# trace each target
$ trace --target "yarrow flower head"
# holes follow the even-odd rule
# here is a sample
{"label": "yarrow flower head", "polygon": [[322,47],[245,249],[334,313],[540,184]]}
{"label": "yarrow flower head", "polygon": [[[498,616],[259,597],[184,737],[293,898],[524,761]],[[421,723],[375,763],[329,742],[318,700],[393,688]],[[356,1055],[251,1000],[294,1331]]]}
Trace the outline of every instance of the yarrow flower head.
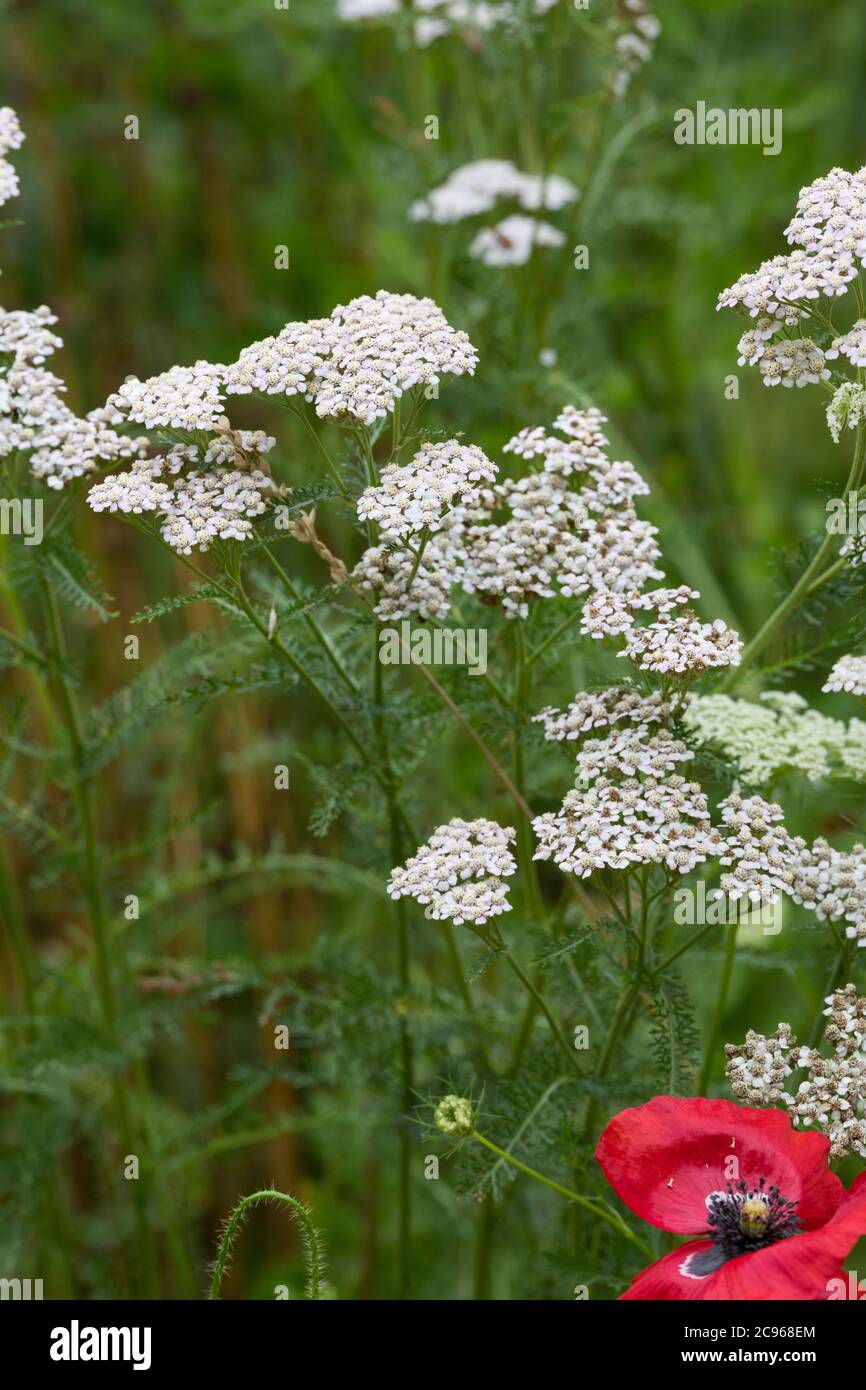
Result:
{"label": "yarrow flower head", "polygon": [[[628,657],[640,670],[678,678],[693,679],[708,670],[737,665],[741,658],[742,644],[739,636],[720,619],[704,625],[687,605],[699,594],[682,585],[679,589],[661,589],[642,592],[635,590],[618,593],[598,592],[585,605],[580,630],[596,639],[617,636],[624,637],[624,648],[618,655]],[[657,612],[656,620],[642,627],[636,624],[636,616],[640,611]],[[686,609],[682,614],[675,614],[678,608]]]}
{"label": "yarrow flower head", "polygon": [[[633,500],[648,490],[630,463],[610,461],[605,451],[604,418],[597,410],[580,411],[566,406],[556,423],[565,438],[538,427],[525,429],[507,443],[504,450],[531,462],[535,468],[523,477],[479,486],[444,514],[413,579],[411,596],[405,588],[416,567],[412,558],[375,547],[365,554],[355,571],[362,584],[383,595],[375,610],[380,617],[411,617],[416,600],[426,600],[427,612],[447,613],[448,591],[458,583],[466,592],[478,594],[483,602],[500,604],[507,618],[526,619],[532,602],[560,594],[568,598],[600,591],[638,591],[651,579],[664,577],[655,564],[660,557],[655,528],[637,517]],[[382,492],[372,488],[365,503],[378,511],[386,501]],[[404,470],[387,471],[389,480],[397,485]],[[395,511],[382,511],[382,521],[389,527]],[[423,487],[423,469],[416,484]]]}
{"label": "yarrow flower head", "polygon": [[93,510],[139,515],[151,513],[162,520],[161,533],[164,541],[182,554],[207,551],[216,540],[245,540],[251,536],[255,519],[266,511],[275,487],[269,475],[253,465],[241,469],[216,465],[228,463],[227,447],[246,447],[253,458],[257,458],[276,442],[260,432],[238,432],[235,446],[224,439],[214,440],[201,457],[197,446],[176,446],[163,457],[137,461],[128,472],[108,476],[89,490],[88,501]]}
{"label": "yarrow flower head", "polygon": [[720,836],[712,827],[706,798],[698,783],[689,783],[679,776],[624,777],[597,774],[589,787],[568,792],[559,811],[538,816],[531,822],[539,842],[534,858],[552,859],[563,872],[585,878],[601,869],[626,870],[636,865],[657,864],[683,875],[719,852]]}
{"label": "yarrow flower head", "polygon": [[538,175],[523,173],[511,160],[483,159],[459,167],[425,197],[414,202],[409,209],[409,220],[438,224],[453,224],[491,212],[498,203],[513,203],[522,209],[478,231],[469,248],[469,254],[489,266],[506,267],[526,264],[536,247],[560,247],[566,242],[564,233],[548,221],[527,214],[560,210],[579,197],[577,188],[566,178],[556,174]]}
{"label": "yarrow flower head", "polygon": [[746,896],[752,903],[776,903],[781,893],[791,892],[795,877],[794,866],[797,855],[805,849],[805,841],[791,837],[785,827],[782,808],[759,797],[742,798],[736,791],[720,803],[724,828],[724,846],[719,858],[722,865],[732,868],[720,878],[720,891],[734,902]]}
{"label": "yarrow flower head", "polygon": [[147,447],[147,439],[121,436],[112,427],[117,421],[112,413],[97,409],[81,420],[62,399],[66,389],[64,381],[41,364],[62,345],[62,341],[51,329],[57,318],[45,305],[33,311],[0,311],[0,459],[16,452],[29,453],[31,470],[38,480],[57,490],[69,481],[95,471],[104,463],[140,457]]}
{"label": "yarrow flower head", "polygon": [[568,180],[556,175],[531,175],[523,173],[511,160],[483,159],[460,167],[424,198],[411,205],[409,216],[411,220],[439,223],[452,223],[491,211],[499,201],[515,202],[526,211],[559,210],[577,198],[578,190]]}
{"label": "yarrow flower head", "polygon": [[543,725],[545,739],[560,742],[577,740],[592,730],[627,723],[645,726],[666,721],[670,714],[670,706],[659,691],[645,696],[628,686],[608,688],[591,692],[580,692],[564,711],[547,706],[532,718]]}
{"label": "yarrow flower head", "polygon": [[481,818],[469,822],[454,817],[447,825],[442,825],[405,865],[392,869],[387,891],[394,900],[408,895],[425,907],[425,916],[434,920],[448,920],[475,928],[483,927],[489,919],[510,910],[505,880],[516,872],[517,864],[510,848],[516,838],[515,830]]}
{"label": "yarrow flower head", "polygon": [[10,354],[18,365],[42,366],[46,358],[62,346],[62,341],[51,329],[58,319],[47,306],[43,305],[32,311],[7,311],[0,307],[0,358]]}
{"label": "yarrow flower head", "polygon": [[132,376],[107,400],[107,408],[115,410],[123,417],[143,425],[148,429],[163,429],[190,432],[210,432],[224,415],[223,382],[227,368],[200,360],[191,367],[176,366],[144,381]]}
{"label": "yarrow flower head", "polygon": [[696,1237],[663,1256],[637,1276],[621,1298],[628,1300],[826,1300],[832,1279],[842,1277],[842,1262],[866,1230],[866,1174],[861,1174],[847,1191],[828,1167],[830,1140],[816,1133],[798,1133],[780,1111],[740,1106],[725,1100],[660,1096],[643,1105],[622,1111],[611,1120],[599,1140],[595,1156],[620,1199],[640,1218],[663,1231]]}
{"label": "yarrow flower head", "polygon": [[842,657],[835,663],[822,689],[826,692],[838,691],[850,693],[860,696],[866,696],[866,656],[849,654]]}
{"label": "yarrow flower head", "polygon": [[[795,215],[784,232],[794,250],[764,262],[755,272],[745,274],[720,294],[718,306],[747,314],[755,323],[739,342],[739,363],[757,366],[766,386],[801,387],[830,380],[831,371],[827,364],[845,361],[856,369],[866,365],[866,319],[857,319],[849,330],[832,334],[818,303],[822,298],[832,301],[846,294],[866,261],[866,167],[853,174],[838,168],[801,190]],[[862,413],[862,405],[849,395],[837,394],[828,410],[828,422],[836,440],[849,412]],[[808,336],[800,336],[804,324],[810,329]]]}
{"label": "yarrow flower head", "polygon": [[[450,34],[465,34],[474,38],[499,26],[512,25],[523,12],[516,4],[516,0],[413,0],[410,12],[414,20],[410,31],[416,45],[423,48]],[[359,22],[393,17],[406,17],[402,0],[337,0],[337,15],[345,22]],[[544,15],[561,0],[531,0],[531,6],[535,14]]]}
{"label": "yarrow flower head", "polygon": [[383,535],[390,539],[409,536],[425,530],[436,531],[441,527],[443,514],[457,502],[470,503],[477,496],[480,483],[495,481],[498,469],[477,446],[462,445],[457,439],[445,442],[424,445],[407,465],[390,464],[383,470],[378,484],[366,489],[358,500],[357,511],[360,521],[375,521],[380,525]]}
{"label": "yarrow flower head", "polygon": [[[726,1045],[726,1072],[733,1096],[753,1104],[785,1106],[795,1126],[813,1127],[830,1139],[830,1156],[838,1160],[853,1151],[866,1159],[866,998],[858,997],[856,986],[850,983],[827,997],[824,1015],[828,1020],[825,1032],[829,1055],[809,1046],[799,1046],[789,1024],[783,1022],[769,1038],[750,1029],[742,1046]],[[797,1071],[806,1071],[806,1077],[795,1086],[786,1087],[789,1078]]]}
{"label": "yarrow flower head", "polygon": [[620,99],[625,95],[636,72],[652,59],[655,44],[661,32],[661,24],[657,17],[651,13],[645,0],[621,0],[618,7],[621,28],[616,40],[616,65],[611,75],[610,84],[614,97]]}
{"label": "yarrow flower head", "polygon": [[565,244],[565,234],[547,221],[533,218],[523,214],[512,214],[491,227],[483,229],[477,233],[469,248],[470,255],[487,266],[498,267],[512,267],[526,264],[536,247],[557,248]]}
{"label": "yarrow flower head", "polygon": [[793,901],[816,913],[818,920],[843,923],[846,937],[866,949],[866,846],[857,843],[848,851],[834,848],[823,838],[818,838],[810,847],[800,844],[792,862],[793,880],[790,890]]}
{"label": "yarrow flower head", "polygon": [[374,297],[364,295],[334,309],[328,319],[288,324],[279,334],[246,347],[236,362],[224,370],[226,392],[300,395],[314,404],[318,416],[371,425],[393,411],[402,394],[413,389],[437,386],[444,377],[473,374],[479,357],[466,334],[452,328],[432,299],[380,290]]}
{"label": "yarrow flower head", "polygon": [[25,138],[15,111],[6,105],[0,108],[0,207],[19,193],[19,183],[15,167],[4,157],[9,153],[20,148]]}

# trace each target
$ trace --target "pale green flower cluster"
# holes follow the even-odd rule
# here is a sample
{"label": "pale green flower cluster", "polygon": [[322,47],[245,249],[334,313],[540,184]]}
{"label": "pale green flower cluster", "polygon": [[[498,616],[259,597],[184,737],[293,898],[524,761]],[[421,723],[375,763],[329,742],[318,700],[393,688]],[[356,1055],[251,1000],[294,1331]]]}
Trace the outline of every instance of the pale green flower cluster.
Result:
{"label": "pale green flower cluster", "polygon": [[469,1099],[451,1094],[445,1097],[436,1107],[434,1119],[436,1126],[444,1133],[450,1135],[467,1135],[471,1133],[473,1128],[473,1114],[472,1105]]}
{"label": "pale green flower cluster", "polygon": [[766,692],[757,703],[720,694],[694,695],[683,715],[683,722],[697,743],[715,745],[733,762],[744,781],[756,787],[766,785],[782,772],[799,772],[811,780],[834,776],[861,778],[866,776],[866,722],[855,718],[847,722],[828,717],[811,708],[801,696],[792,692]]}

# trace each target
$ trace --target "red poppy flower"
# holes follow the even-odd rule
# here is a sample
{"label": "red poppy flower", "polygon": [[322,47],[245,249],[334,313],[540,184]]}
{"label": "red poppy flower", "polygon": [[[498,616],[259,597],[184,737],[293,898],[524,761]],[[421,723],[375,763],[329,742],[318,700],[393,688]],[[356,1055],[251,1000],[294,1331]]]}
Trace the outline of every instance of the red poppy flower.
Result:
{"label": "red poppy flower", "polygon": [[605,1127],[595,1155],[620,1198],[641,1218],[665,1231],[701,1237],[678,1247],[637,1276],[622,1298],[646,1300],[827,1300],[829,1280],[842,1277],[842,1261],[866,1230],[866,1173],[860,1175],[848,1191],[828,1168],[829,1139],[815,1132],[795,1130],[784,1112],[746,1107],[722,1100],[660,1096],[641,1106],[621,1112]]}

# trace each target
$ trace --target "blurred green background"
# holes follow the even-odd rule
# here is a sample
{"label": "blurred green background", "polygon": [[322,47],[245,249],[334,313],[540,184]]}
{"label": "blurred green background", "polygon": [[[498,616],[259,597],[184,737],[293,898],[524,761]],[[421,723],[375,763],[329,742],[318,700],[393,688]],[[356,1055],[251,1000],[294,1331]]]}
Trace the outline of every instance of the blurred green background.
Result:
{"label": "blurred green background", "polygon": [[[612,439],[653,483],[643,512],[659,525],[670,573],[702,590],[704,617],[723,616],[749,636],[774,603],[770,558],[824,523],[823,485],[845,479],[849,455],[830,441],[815,392],[770,392],[736,363],[737,321],[714,310],[719,290],[778,250],[800,186],[837,165],[858,169],[866,158],[866,28],[859,0],[659,0],[662,38],[621,104],[603,93],[611,3],[558,15],[528,32],[409,48],[384,26],[341,26],[331,0],[190,0],[125,6],[113,0],[0,1],[0,101],[18,110],[28,141],[14,157],[23,195],[3,211],[25,225],[2,232],[0,294],[7,309],[50,303],[67,346],[59,359],[76,409],[98,406],[129,372],[142,377],[197,358],[231,362],[244,344],[379,287],[433,296],[480,349],[479,373],[444,391],[435,418],[495,454],[517,427],[548,422],[566,401],[597,404],[610,416]],[[394,963],[381,872],[388,861],[381,806],[338,820],[316,841],[308,823],[322,790],[301,760],[330,759],[333,731],[299,690],[177,701],[159,663],[181,645],[196,680],[214,678],[195,642],[210,618],[195,607],[136,628],[129,617],[179,586],[180,569],[153,545],[78,505],[73,528],[120,615],[107,623],[76,616],[71,637],[87,706],[107,730],[100,794],[108,880],[116,902],[145,883],[141,845],[167,820],[179,829],[147,855],[144,922],[122,925],[132,956],[128,1025],[149,1060],[152,1138],[184,1230],[181,1251],[163,1248],[162,1295],[199,1294],[215,1228],[239,1192],[271,1179],[312,1201],[331,1248],[331,1281],[339,1297],[385,1297],[393,1292],[393,1004],[378,987]],[[48,1028],[30,1060],[52,1099],[26,1094],[0,1147],[5,1263],[28,1266],[48,1244],[53,1289],[112,1295],[118,1201],[84,1117],[105,1098],[98,1037],[89,1038],[78,906],[60,870],[40,876],[39,850],[16,847],[31,931],[45,969]],[[467,257],[468,228],[431,229],[407,221],[407,206],[462,162],[489,155],[528,164],[539,153],[583,195],[555,218],[568,242],[518,270],[488,270]],[[827,968],[809,933],[742,961],[723,1037],[812,1019]],[[421,1181],[415,1297],[469,1297],[472,1198]],[[484,766],[430,713],[430,755],[418,772],[419,824],[496,810]],[[679,147],[672,140],[675,109],[707,105],[782,108],[783,150],[773,159],[756,147]],[[568,1279],[532,1199],[518,1234],[497,1253],[496,1296],[569,1297]],[[286,1275],[299,1296],[300,1257],[280,1218],[256,1216],[224,1295],[267,1298]],[[417,1008],[428,1045],[422,1089],[437,1089],[457,1034],[437,988]],[[291,482],[315,482],[319,468],[295,422],[253,406],[241,420],[272,426]],[[818,807],[795,785],[786,803],[806,834],[859,820],[851,791],[828,790]],[[130,677],[121,642],[137,631],[160,717],[144,719],[144,696],[115,694]],[[58,1163],[66,1196],[66,1229],[48,1230],[40,1196],[43,1173]],[[547,672],[538,705],[569,697],[585,669],[576,646],[571,667]],[[856,714],[846,697],[820,697],[820,674],[801,671],[795,685],[829,713]],[[275,1060],[261,1020],[291,1023],[290,1063]],[[268,791],[267,769],[278,761],[292,765],[291,795]],[[698,994],[716,977],[714,958],[697,954],[690,978]],[[437,978],[436,941],[419,919],[418,951]],[[552,805],[563,779],[540,768],[536,788]],[[326,853],[345,866],[329,875],[303,856]],[[574,270],[572,246],[589,246],[589,269]],[[424,117],[439,117],[439,140],[424,140]],[[739,374],[739,399],[725,399],[725,377]],[[548,1259],[527,1272],[526,1243]],[[139,118],[139,139],[123,138],[127,116]],[[279,245],[289,247],[290,269],[273,266]],[[305,553],[296,566],[322,582]]]}

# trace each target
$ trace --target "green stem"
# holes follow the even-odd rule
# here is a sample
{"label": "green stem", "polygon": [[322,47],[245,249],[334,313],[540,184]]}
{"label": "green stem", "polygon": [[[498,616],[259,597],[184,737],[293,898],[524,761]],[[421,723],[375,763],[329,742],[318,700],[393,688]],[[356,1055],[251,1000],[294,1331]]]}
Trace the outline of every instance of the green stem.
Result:
{"label": "green stem", "polygon": [[[607,1041],[595,1078],[600,1081],[606,1077],[614,1058],[631,1012],[634,1003],[640,991],[640,985],[631,985],[624,992],[619,1002]],[[588,1099],[582,1126],[582,1135],[589,1132],[595,1119],[598,1107],[598,1098],[592,1095]]]}
{"label": "green stem", "polygon": [[12,957],[18,972],[20,989],[27,1014],[32,1016],[34,1012],[35,996],[35,972],[18,891],[8,863],[5,848],[0,844],[0,917],[4,921],[9,937]]}
{"label": "green stem", "polygon": [[[729,691],[764,648],[785,621],[819,585],[815,582],[836,542],[836,536],[828,531],[812,559],[788,594],[766,620],[755,636],[744,648],[739,666],[730,667],[719,687],[720,691]],[[857,429],[852,465],[843,495],[858,490],[866,456],[866,426],[862,422]],[[831,575],[829,569],[821,578],[822,584]]]}
{"label": "green stem", "polygon": [[313,1221],[311,1211],[302,1203],[290,1195],[271,1188],[258,1191],[241,1199],[231,1213],[220,1240],[208,1297],[210,1301],[218,1299],[230,1254],[240,1227],[250,1207],[261,1202],[280,1202],[288,1206],[302,1227],[305,1248],[306,1281],[305,1298],[319,1301],[323,1295],[324,1253],[321,1236]]}
{"label": "green stem", "polygon": [[527,658],[527,666],[533,665],[550,645],[556,641],[560,636],[570,628],[581,615],[584,606],[577,604],[575,610],[565,619],[534,649],[530,652]]}
{"label": "green stem", "polygon": [[414,553],[414,559],[412,567],[406,587],[408,593],[410,592],[422,560],[425,549],[430,538],[430,533],[429,528],[425,527],[421,535],[417,549]]}
{"label": "green stem", "polygon": [[[337,468],[319,436],[310,423],[303,409],[290,406],[291,411],[300,421],[322,456],[335,483],[339,494],[345,500],[355,503],[345,486]],[[264,399],[272,400],[272,397],[265,397]]]}
{"label": "green stem", "polygon": [[[110,926],[103,893],[93,799],[92,779],[86,768],[86,755],[79,710],[65,670],[66,655],[64,636],[55,594],[40,571],[39,582],[44,604],[60,712],[75,769],[72,794],[77,809],[83,844],[83,861],[79,869],[81,885],[88,907],[96,960],[97,987],[107,1035],[114,1051],[123,1052],[117,1021],[114,980],[111,962]],[[144,1190],[136,1183],[135,1205],[140,1251],[143,1258],[145,1282],[151,1296],[157,1296],[159,1287],[154,1234],[147,1216]],[[119,1076],[112,1073],[111,1087],[119,1134],[127,1153],[137,1153],[138,1146],[124,1087]]]}
{"label": "green stem", "polygon": [[[322,628],[310,614],[304,614],[302,619],[317,643],[322,649],[342,681],[351,692],[357,695],[358,689]],[[267,546],[262,546],[262,553],[269,566],[279,579],[291,597],[297,602],[301,601],[300,593],[288,574]]]}
{"label": "green stem", "polygon": [[[411,1152],[406,1117],[411,1110],[414,1087],[413,1042],[402,1006],[399,1015],[399,1032],[402,1116],[399,1133],[399,1152],[397,1274],[398,1297],[408,1299],[411,1291]],[[397,865],[403,859],[400,822],[397,811],[384,705],[383,667],[379,659],[378,627],[373,629],[372,680],[376,711],[374,719],[385,778],[385,795],[388,813],[391,861]],[[398,963],[398,980],[403,1002],[410,989],[410,961],[408,928],[405,899],[400,898],[393,904],[397,921]]]}
{"label": "green stem", "polygon": [[577,1205],[592,1215],[604,1221],[615,1229],[626,1239],[652,1260],[654,1255],[650,1247],[635,1234],[616,1213],[598,1205],[594,1200],[583,1196],[547,1177],[519,1160],[476,1131],[473,1131],[470,1137],[501,1159],[517,1170]]}
{"label": "green stem", "polygon": [[727,928],[727,937],[725,953],[716,1002],[696,1091],[696,1095],[705,1095],[707,1089],[726,1008],[735,959],[738,926],[735,922]]}
{"label": "green stem", "polygon": [[570,1046],[560,1026],[539,989],[532,979],[523,969],[510,951],[506,950],[502,953],[513,971],[521,981],[545,1017],[557,1044],[569,1060],[569,1064],[582,1076],[583,1074],[574,1051]]}
{"label": "green stem", "polygon": [[650,973],[652,979],[664,973],[670,965],[674,963],[679,957],[712,932],[717,924],[713,923],[704,926],[701,931],[689,938],[681,945],[669,953]]}

